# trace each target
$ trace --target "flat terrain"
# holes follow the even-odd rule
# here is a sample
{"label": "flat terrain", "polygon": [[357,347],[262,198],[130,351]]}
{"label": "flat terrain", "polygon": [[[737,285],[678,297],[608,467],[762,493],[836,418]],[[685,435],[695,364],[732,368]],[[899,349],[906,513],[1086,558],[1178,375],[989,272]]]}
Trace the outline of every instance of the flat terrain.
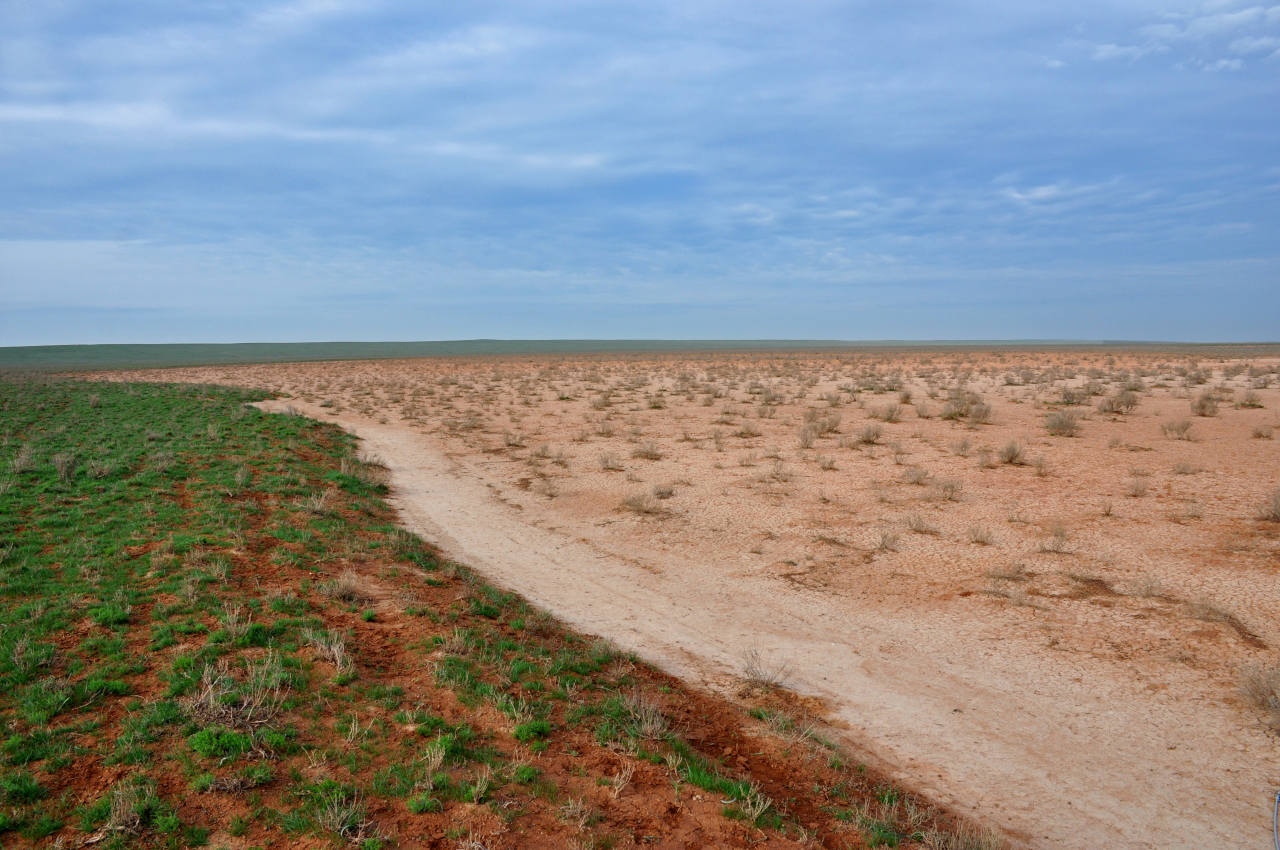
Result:
{"label": "flat terrain", "polygon": [[287,403],[355,430],[388,464],[403,516],[492,578],[648,658],[726,689],[751,655],[759,666],[786,666],[791,688],[824,701],[846,736],[918,791],[1004,827],[1032,847],[1257,846],[1269,839],[1270,799],[1280,782],[1280,750],[1266,714],[1241,695],[1246,670],[1275,668],[1280,637],[1280,524],[1263,517],[1280,481],[1280,358],[1263,349],[1247,359],[1145,349],[1130,351],[956,351],[498,357],[206,368],[129,375],[263,387],[289,395]]}
{"label": "flat terrain", "polygon": [[941,850],[995,850],[1001,843],[895,786],[831,744],[803,701],[763,682],[742,683],[731,702],[694,690],[603,640],[574,632],[406,532],[384,500],[386,469],[361,456],[350,436],[332,426],[293,415],[268,416],[246,406],[258,393],[204,387],[36,380],[0,380],[0,842],[5,847],[261,847],[624,848],[924,846]]}

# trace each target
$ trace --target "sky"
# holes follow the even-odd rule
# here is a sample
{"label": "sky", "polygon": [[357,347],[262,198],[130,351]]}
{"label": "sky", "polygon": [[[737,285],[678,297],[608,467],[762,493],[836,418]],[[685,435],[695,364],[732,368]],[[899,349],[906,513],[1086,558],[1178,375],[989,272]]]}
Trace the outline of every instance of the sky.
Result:
{"label": "sky", "polygon": [[1280,340],[1280,7],[1240,2],[1070,2],[741,2],[393,2],[389,0],[0,0],[0,346],[79,343],[542,338],[1103,339],[1214,341]]}

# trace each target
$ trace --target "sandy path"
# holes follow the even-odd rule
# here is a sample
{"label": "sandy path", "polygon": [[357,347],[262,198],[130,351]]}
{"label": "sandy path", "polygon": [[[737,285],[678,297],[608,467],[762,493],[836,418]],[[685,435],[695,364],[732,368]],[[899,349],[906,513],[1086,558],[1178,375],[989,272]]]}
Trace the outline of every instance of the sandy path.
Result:
{"label": "sandy path", "polygon": [[[394,499],[407,526],[440,546],[444,551],[583,630],[599,634],[675,672],[715,687],[741,669],[743,652],[753,647],[791,667],[790,687],[829,700],[855,746],[870,753],[907,783],[936,800],[1009,830],[1032,847],[1261,847],[1270,845],[1269,794],[1279,778],[1273,740],[1241,725],[1239,709],[1219,702],[1149,691],[1066,656],[1019,653],[975,630],[966,634],[868,609],[766,577],[737,574],[718,565],[619,556],[569,533],[530,525],[517,509],[501,501],[481,474],[408,427],[378,424],[293,402],[302,413],[341,424],[362,438],[368,451],[382,457],[391,469]],[[278,411],[286,402],[262,404]]]}

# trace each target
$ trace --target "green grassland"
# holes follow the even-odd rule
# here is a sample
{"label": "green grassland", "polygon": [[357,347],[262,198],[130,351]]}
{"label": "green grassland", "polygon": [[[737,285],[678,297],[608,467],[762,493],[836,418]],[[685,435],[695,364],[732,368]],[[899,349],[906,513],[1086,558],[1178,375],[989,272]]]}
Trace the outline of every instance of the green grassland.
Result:
{"label": "green grassland", "polygon": [[384,496],[383,469],[359,458],[353,438],[336,428],[293,415],[266,415],[245,404],[263,394],[216,387],[13,379],[0,382],[0,842],[9,847],[92,840],[105,847],[218,845],[315,846],[316,841],[373,848],[462,841],[466,819],[484,815],[512,836],[563,832],[565,845],[609,847],[631,827],[591,797],[592,790],[629,782],[610,768],[621,754],[634,762],[642,794],[679,798],[681,786],[707,790],[716,816],[739,829],[803,838],[818,824],[872,845],[988,846],[849,761],[815,734],[798,734],[788,714],[763,704],[739,710],[744,723],[774,728],[781,744],[752,744],[753,758],[804,758],[812,770],[785,770],[790,785],[756,779],[752,764],[722,765],[698,696],[605,643],[568,632],[512,594],[498,590],[396,526]]}

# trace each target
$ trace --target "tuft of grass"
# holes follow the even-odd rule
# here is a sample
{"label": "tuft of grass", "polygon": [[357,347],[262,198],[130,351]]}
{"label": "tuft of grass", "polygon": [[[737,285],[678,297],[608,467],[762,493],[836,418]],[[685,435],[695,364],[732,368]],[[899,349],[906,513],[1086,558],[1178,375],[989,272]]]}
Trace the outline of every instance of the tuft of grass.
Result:
{"label": "tuft of grass", "polygon": [[858,442],[865,445],[874,445],[879,443],[883,432],[880,425],[872,423],[865,426],[859,433],[858,438]]}
{"label": "tuft of grass", "polygon": [[1078,435],[1080,430],[1079,420],[1074,411],[1059,410],[1051,412],[1046,416],[1045,424],[1047,432],[1054,436],[1073,437]]}
{"label": "tuft of grass", "polygon": [[657,498],[650,492],[628,495],[622,502],[623,508],[634,513],[645,515],[661,514],[662,508]]}
{"label": "tuft of grass", "polygon": [[1240,688],[1243,695],[1249,704],[1262,713],[1267,724],[1273,729],[1280,731],[1280,667],[1261,664],[1255,664],[1245,668],[1241,673]]}
{"label": "tuft of grass", "polygon": [[1258,513],[1258,519],[1262,521],[1271,522],[1280,522],[1280,488],[1277,488],[1261,506]]}
{"label": "tuft of grass", "polygon": [[771,689],[783,686],[790,675],[790,667],[783,661],[767,659],[758,649],[752,648],[742,654],[743,674],[748,684],[767,689]]}
{"label": "tuft of grass", "polygon": [[1217,415],[1218,411],[1218,403],[1216,397],[1210,392],[1207,391],[1200,394],[1190,402],[1190,407],[1191,411],[1194,415],[1204,417],[1212,417]]}
{"label": "tuft of grass", "polygon": [[998,456],[1001,463],[1012,465],[1021,465],[1025,464],[1025,452],[1021,444],[1016,441],[1010,441],[1003,446],[999,451]]}
{"label": "tuft of grass", "polygon": [[632,453],[632,457],[654,461],[662,459],[664,456],[655,442],[650,439],[641,443]]}

